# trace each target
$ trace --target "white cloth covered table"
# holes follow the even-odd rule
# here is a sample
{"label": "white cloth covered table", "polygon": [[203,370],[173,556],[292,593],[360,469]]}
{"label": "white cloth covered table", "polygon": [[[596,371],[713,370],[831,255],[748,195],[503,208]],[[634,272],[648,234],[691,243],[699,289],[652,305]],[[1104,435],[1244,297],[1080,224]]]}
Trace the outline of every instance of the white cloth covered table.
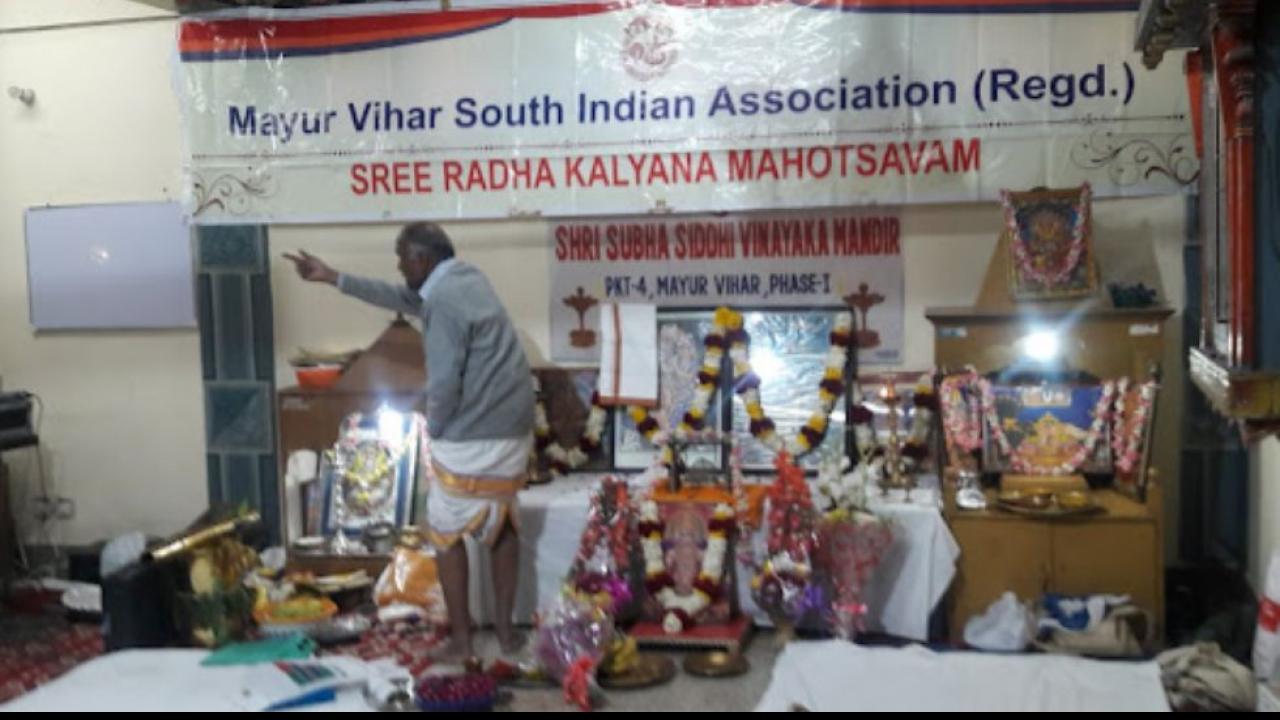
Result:
{"label": "white cloth covered table", "polygon": [[[927,640],[930,613],[945,593],[955,573],[959,547],[943,520],[934,490],[914,493],[912,504],[891,497],[887,500],[872,499],[873,510],[889,518],[894,526],[894,542],[866,589],[866,599],[871,609],[867,628],[910,639]],[[590,493],[598,484],[599,476],[577,475],[520,492],[521,554],[520,579],[516,605],[516,621],[529,622],[540,604],[547,604],[559,590],[576,553],[587,515]],[[471,602],[473,618],[485,623],[493,618],[491,581],[488,554],[469,542]],[[768,620],[752,603],[748,586],[750,573],[739,568],[739,593],[743,609],[761,623]],[[760,532],[753,541],[764,542]]]}
{"label": "white cloth covered table", "polygon": [[1005,712],[1065,711],[1152,712],[1169,711],[1157,662],[1100,661],[1053,655],[1011,655],[964,652],[935,652],[919,646],[897,648],[860,646],[837,640],[814,642],[792,642],[779,657],[757,711],[788,711],[796,704],[813,711],[891,712],[896,711],[927,712],[954,711]]}

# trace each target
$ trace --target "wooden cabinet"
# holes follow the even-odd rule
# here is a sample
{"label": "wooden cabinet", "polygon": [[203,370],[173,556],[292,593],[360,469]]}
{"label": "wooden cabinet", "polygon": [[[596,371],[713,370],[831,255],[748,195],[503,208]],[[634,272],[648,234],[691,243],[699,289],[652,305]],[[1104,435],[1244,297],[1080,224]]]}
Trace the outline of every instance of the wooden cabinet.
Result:
{"label": "wooden cabinet", "polygon": [[1162,539],[1159,520],[1160,492],[1154,485],[1148,489],[1147,501],[1143,504],[1108,489],[1095,492],[1095,499],[1106,511],[1102,514],[1079,519],[1033,520],[995,510],[969,511],[956,509],[949,499],[945,512],[952,531],[962,548],[957,577],[951,590],[950,629],[953,641],[961,640],[965,622],[983,611],[1006,591],[1013,591],[1022,601],[1036,601],[1044,592],[1129,594],[1135,604],[1152,613],[1158,627],[1164,618]]}
{"label": "wooden cabinet", "polygon": [[981,613],[1006,591],[1013,591],[1020,599],[1036,598],[1048,587],[1050,574],[1051,542],[1049,524],[1023,521],[994,522],[989,519],[973,517],[949,518],[952,531],[962,548],[957,575],[952,586],[951,630],[953,639],[960,640],[966,620]]}
{"label": "wooden cabinet", "polygon": [[1018,344],[1029,332],[1043,327],[1062,328],[1063,360],[1066,366],[1105,379],[1127,376],[1133,379],[1145,379],[1154,365],[1159,365],[1164,353],[1164,324],[1174,311],[1168,307],[1121,309],[1098,307],[1082,308],[1064,306],[1014,309],[989,309],[973,307],[929,308],[925,314],[935,327],[935,365],[954,371],[971,364],[981,373],[1004,369],[1017,369],[1020,358]]}
{"label": "wooden cabinet", "polygon": [[384,406],[400,412],[425,412],[425,397],[423,392],[397,392],[314,390],[294,387],[280,391],[276,400],[280,433],[279,447],[283,473],[283,464],[294,451],[305,449],[321,451],[332,447],[336,441],[341,421],[352,413],[372,413]]}
{"label": "wooden cabinet", "polygon": [[[425,412],[426,370],[421,334],[403,319],[398,319],[346,369],[332,389],[320,390],[293,387],[280,391],[277,396],[278,442],[281,478],[285,477],[289,455],[298,450],[308,449],[319,452],[332,447],[336,441],[342,419],[353,413],[372,413],[384,407],[401,412]],[[386,556],[352,556],[302,555],[290,551],[290,567],[319,573],[338,572],[365,569],[375,576],[386,563]],[[285,482],[280,482],[281,529],[287,544],[298,538],[288,536],[289,502],[299,502],[299,498],[291,497]]]}

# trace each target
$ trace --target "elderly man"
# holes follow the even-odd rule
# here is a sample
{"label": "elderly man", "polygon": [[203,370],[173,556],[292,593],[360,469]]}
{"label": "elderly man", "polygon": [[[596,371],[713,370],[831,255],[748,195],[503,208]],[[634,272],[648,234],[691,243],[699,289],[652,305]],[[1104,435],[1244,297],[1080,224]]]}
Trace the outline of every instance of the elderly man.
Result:
{"label": "elderly man", "polygon": [[434,223],[419,222],[404,226],[397,239],[395,249],[406,287],[340,273],[309,253],[285,254],[304,280],[334,284],[341,292],[378,306],[417,315],[423,323],[427,374],[427,426],[430,433],[433,477],[427,500],[429,534],[438,552],[439,569],[452,630],[452,641],[442,654],[461,659],[472,655],[468,593],[468,563],[462,536],[470,533],[492,548],[496,608],[495,629],[504,653],[518,650],[519,639],[511,627],[517,576],[518,550],[514,513],[517,491],[522,487],[532,446],[534,396],[529,367],[510,320],[489,282],[476,268],[455,259],[453,245],[444,231]]}

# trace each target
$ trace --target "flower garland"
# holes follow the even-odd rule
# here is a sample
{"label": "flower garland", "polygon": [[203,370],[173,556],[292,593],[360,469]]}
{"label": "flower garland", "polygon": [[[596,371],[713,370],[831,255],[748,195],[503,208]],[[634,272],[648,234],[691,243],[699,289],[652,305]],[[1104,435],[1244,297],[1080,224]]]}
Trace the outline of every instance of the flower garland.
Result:
{"label": "flower garland", "polygon": [[[843,376],[849,350],[854,343],[852,313],[840,313],[835,316],[823,373],[817,392],[819,406],[795,436],[784,441],[776,434],[776,423],[765,414],[759,390],[761,379],[752,369],[749,358],[750,336],[743,327],[743,315],[724,306],[715,311],[711,328],[704,340],[705,353],[693,401],[672,435],[675,439],[686,442],[707,434],[706,423],[708,408],[720,381],[722,360],[727,350],[732,363],[735,391],[743,401],[750,422],[749,430],[753,437],[776,452],[785,450],[794,456],[801,456],[820,445],[828,427],[829,417],[837,400],[845,391]],[[662,446],[659,462],[668,467],[674,462],[674,454],[648,408],[633,405],[628,411],[639,432],[649,443]]]}
{"label": "flower garland", "polygon": [[1122,473],[1127,475],[1133,472],[1140,459],[1144,431],[1151,414],[1158,385],[1153,380],[1139,385],[1137,403],[1132,412],[1132,417],[1126,429],[1125,424],[1125,404],[1130,384],[1127,376],[1119,381],[1115,409],[1113,416],[1113,432],[1112,445],[1115,466]]}
{"label": "flower garland", "polygon": [[1108,381],[1103,383],[1102,392],[1093,411],[1093,420],[1085,438],[1081,441],[1080,445],[1068,460],[1058,466],[1047,468],[1030,463],[1019,453],[1015,452],[1001,426],[996,410],[992,383],[984,378],[978,381],[981,392],[983,408],[988,427],[1002,454],[1010,457],[1011,466],[1019,472],[1027,474],[1071,474],[1077,472],[1092,454],[1111,415],[1111,407],[1116,395],[1116,382]]}
{"label": "flower garland", "polygon": [[634,513],[627,482],[608,475],[591,496],[587,520],[569,579],[572,586],[613,614],[625,606],[632,600],[632,591],[628,582]]}
{"label": "flower garland", "polygon": [[815,510],[803,471],[792,462],[785,449],[774,458],[778,475],[768,491],[769,508],[768,519],[769,528],[766,540],[766,558],[751,583],[758,606],[776,616],[797,620],[815,603],[808,592],[813,569],[812,560],[816,543]]}
{"label": "flower garland", "polygon": [[[704,354],[702,366],[697,375],[697,385],[689,408],[672,434],[680,441],[688,441],[704,431],[709,406],[719,384],[723,356],[731,335],[733,342],[741,342],[746,333],[742,329],[743,318],[740,314],[723,307],[715,311],[711,328],[704,340]],[[631,406],[628,411],[639,433],[652,444],[661,446],[659,463],[668,467],[674,462],[674,452],[656,420],[647,408],[640,406]]]}
{"label": "flower garland", "polygon": [[[951,444],[967,452],[977,450],[982,444],[981,430],[984,422],[1000,452],[1010,458],[1011,466],[1019,472],[1031,474],[1069,474],[1077,472],[1092,454],[1107,423],[1111,422],[1112,434],[1111,446],[1116,469],[1125,474],[1132,473],[1140,458],[1143,433],[1149,420],[1158,386],[1154,381],[1139,385],[1137,403],[1132,412],[1131,422],[1125,423],[1126,401],[1131,383],[1127,377],[1102,383],[1102,392],[1092,412],[1093,420],[1080,446],[1067,461],[1056,467],[1044,468],[1033,465],[1015,451],[1004,432],[997,415],[992,384],[971,368],[964,373],[945,378],[940,385],[941,404],[944,428]],[[977,403],[965,397],[965,393],[976,397]]]}
{"label": "flower garland", "polygon": [[590,454],[599,448],[607,419],[607,410],[599,404],[599,393],[592,394],[591,406],[582,435],[576,445],[567,449],[554,440],[553,434],[548,422],[545,407],[541,400],[536,401],[534,429],[536,452],[545,454],[553,477],[561,477],[585,464],[589,459]]}
{"label": "flower garland", "polygon": [[1001,192],[1002,202],[1005,209],[1006,221],[1014,251],[1015,261],[1022,275],[1035,281],[1044,287],[1049,288],[1057,286],[1067,279],[1076,268],[1086,247],[1085,237],[1088,227],[1088,209],[1091,190],[1089,184],[1085,183],[1081,190],[1081,202],[1072,229],[1071,246],[1060,267],[1041,269],[1036,267],[1022,240],[1019,236],[1016,213],[1013,208],[1011,194],[1006,190]]}
{"label": "flower garland", "polygon": [[938,406],[938,399],[934,393],[929,375],[921,377],[914,389],[912,397],[913,412],[911,418],[911,428],[901,450],[901,456],[912,464],[919,464],[929,456],[929,440],[932,430],[933,415]]}
{"label": "flower garland", "polygon": [[830,346],[826,355],[823,374],[818,387],[818,407],[795,435],[784,442],[776,435],[776,424],[766,414],[761,401],[760,389],[761,379],[752,370],[747,353],[749,336],[742,332],[741,345],[730,349],[730,355],[734,357],[735,391],[742,400],[750,422],[749,431],[760,442],[776,452],[785,451],[795,457],[803,456],[821,444],[828,427],[830,415],[837,400],[846,391],[843,379],[849,351],[854,342],[852,313],[842,312],[835,316],[832,331],[829,336]]}
{"label": "flower garland", "polygon": [[867,456],[854,467],[849,458],[836,455],[827,459],[820,465],[815,486],[825,505],[823,509],[829,513],[837,511],[860,511],[866,508],[867,495],[866,488],[871,484],[872,460]]}
{"label": "flower garland", "polygon": [[[982,415],[981,396],[978,383],[980,379],[976,371],[970,367],[963,373],[946,377],[941,381],[939,389],[939,403],[942,410],[944,431],[949,444],[966,453],[976,452],[982,445]],[[966,393],[971,396],[977,396],[978,402],[966,397]]]}
{"label": "flower garland", "polygon": [[693,626],[698,615],[723,595],[724,562],[727,555],[729,532],[734,528],[734,509],[723,502],[715,506],[708,528],[708,539],[699,574],[694,585],[694,592],[686,596],[678,595],[674,589],[674,580],[667,568],[662,546],[666,524],[660,519],[657,502],[648,499],[641,505],[639,530],[645,566],[646,589],[664,608],[662,627],[667,634],[677,634]]}

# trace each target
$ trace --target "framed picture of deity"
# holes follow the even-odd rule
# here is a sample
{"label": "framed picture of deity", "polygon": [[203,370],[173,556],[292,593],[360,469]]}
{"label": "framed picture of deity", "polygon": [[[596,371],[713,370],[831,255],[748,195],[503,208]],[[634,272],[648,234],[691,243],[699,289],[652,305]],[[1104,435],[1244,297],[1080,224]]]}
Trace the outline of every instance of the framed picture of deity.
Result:
{"label": "framed picture of deity", "polygon": [[1012,297],[1016,300],[1040,300],[1085,297],[1093,295],[1097,287],[1097,270],[1092,246],[1090,188],[1086,184],[1078,188],[1060,189],[1044,189],[1021,192],[1002,191],[1002,198],[1005,220],[1004,236],[1009,248],[1009,284]]}
{"label": "framed picture of deity", "polygon": [[1125,386],[1117,399],[1112,423],[1114,434],[1112,444],[1115,475],[1113,485],[1116,490],[1140,502],[1146,502],[1148,477],[1155,408],[1159,387],[1156,380],[1145,383]]}
{"label": "framed picture of deity", "polygon": [[348,535],[357,535],[372,526],[389,524],[398,527],[409,523],[416,484],[421,435],[425,421],[421,415],[386,410],[367,414],[355,413],[344,419],[335,447],[323,453],[319,477],[323,490],[322,533],[327,536],[340,531]]}
{"label": "framed picture of deity", "polygon": [[[661,311],[658,315],[659,371],[659,405],[651,414],[664,433],[676,428],[693,402],[704,351],[703,340],[712,329],[713,311]],[[635,421],[624,410],[614,414],[614,464],[617,469],[643,469],[655,464],[660,450],[648,441],[637,429]],[[684,452],[685,467],[696,470],[721,471],[725,465],[719,445],[690,446]],[[719,432],[723,426],[720,405],[721,393],[716,394],[706,418],[706,428]]]}
{"label": "framed picture of deity", "polygon": [[984,468],[989,471],[1036,475],[1071,475],[1081,473],[1111,473],[1113,468],[1109,424],[1106,420],[1106,407],[1110,399],[1100,385],[1043,385],[993,386],[995,422],[984,422],[983,449]]}

